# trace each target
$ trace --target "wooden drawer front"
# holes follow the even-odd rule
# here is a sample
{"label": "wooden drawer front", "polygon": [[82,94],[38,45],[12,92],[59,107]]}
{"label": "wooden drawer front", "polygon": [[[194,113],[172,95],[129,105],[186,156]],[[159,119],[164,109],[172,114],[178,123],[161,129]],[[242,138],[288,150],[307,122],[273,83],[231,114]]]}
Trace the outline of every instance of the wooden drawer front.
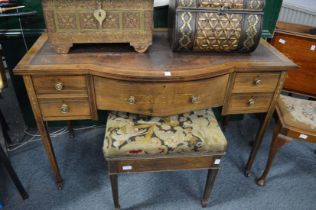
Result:
{"label": "wooden drawer front", "polygon": [[274,94],[233,94],[230,98],[228,103],[228,107],[227,114],[252,113],[261,112],[266,112],[269,108],[273,95]]}
{"label": "wooden drawer front", "polygon": [[232,92],[235,93],[256,92],[262,93],[265,92],[270,92],[268,93],[274,92],[277,86],[280,76],[280,74],[278,73],[237,73],[234,84]]}
{"label": "wooden drawer front", "polygon": [[85,76],[34,76],[33,78],[33,82],[35,90],[37,94],[47,94],[54,93],[52,94],[61,93],[68,93],[77,94],[75,93],[82,94],[86,94],[87,92],[87,80]]}
{"label": "wooden drawer front", "polygon": [[162,116],[167,116],[210,107],[223,105],[224,97],[228,80],[228,75],[218,77],[205,80],[201,80],[188,82],[132,82],[113,80],[99,77],[95,77],[95,88],[97,105],[98,109],[130,112],[147,115]]}
{"label": "wooden drawer front", "polygon": [[48,100],[43,100],[39,101],[41,110],[44,120],[66,120],[70,118],[73,119],[90,119],[91,117],[91,113],[88,99],[64,99],[66,100],[58,99],[50,99]]}
{"label": "wooden drawer front", "polygon": [[208,169],[212,168],[215,169],[219,167],[219,164],[215,164],[215,160],[221,159],[223,154],[215,154],[217,155],[194,156],[188,157],[184,156],[174,157],[162,157],[146,158],[136,160],[132,159],[118,160],[109,159],[108,165],[110,174],[125,173],[142,172],[149,171],[166,171],[181,170],[204,169]]}

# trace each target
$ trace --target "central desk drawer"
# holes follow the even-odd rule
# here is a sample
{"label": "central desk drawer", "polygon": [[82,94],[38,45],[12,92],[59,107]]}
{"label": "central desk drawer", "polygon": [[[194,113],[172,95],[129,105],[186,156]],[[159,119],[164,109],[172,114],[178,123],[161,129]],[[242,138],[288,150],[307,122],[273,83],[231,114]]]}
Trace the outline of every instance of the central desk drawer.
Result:
{"label": "central desk drawer", "polygon": [[228,81],[228,75],[224,75],[208,79],[184,82],[137,82],[121,81],[98,77],[94,77],[96,97],[96,100],[98,109],[121,111],[147,115],[160,116],[165,116],[188,112],[190,111],[223,105],[226,88]]}
{"label": "central desk drawer", "polygon": [[40,107],[44,120],[67,120],[68,118],[75,119],[90,119],[91,117],[91,113],[88,99],[75,98],[73,99],[49,99],[41,100],[39,101]]}
{"label": "central desk drawer", "polygon": [[35,90],[37,94],[69,94],[67,93],[78,94],[87,93],[87,80],[85,76],[34,76],[32,77]]}

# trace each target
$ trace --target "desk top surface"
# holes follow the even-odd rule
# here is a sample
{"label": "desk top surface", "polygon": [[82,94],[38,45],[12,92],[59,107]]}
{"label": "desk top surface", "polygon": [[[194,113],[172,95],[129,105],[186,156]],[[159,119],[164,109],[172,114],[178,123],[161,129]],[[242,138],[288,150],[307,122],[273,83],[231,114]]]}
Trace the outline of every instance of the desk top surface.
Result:
{"label": "desk top surface", "polygon": [[262,39],[257,50],[250,54],[241,54],[233,53],[227,54],[211,53],[188,53],[174,52],[170,49],[166,32],[155,32],[153,39],[153,44],[149,49],[147,53],[141,54],[133,51],[133,49],[127,45],[107,45],[99,44],[74,46],[71,50],[69,54],[57,54],[48,42],[47,34],[45,33],[40,37],[29,51],[16,67],[14,73],[18,75],[61,74],[91,74],[111,78],[127,80],[157,80],[161,81],[176,80],[190,80],[207,78],[232,72],[233,71],[241,71],[245,72],[250,71],[275,71],[295,69],[298,66]]}

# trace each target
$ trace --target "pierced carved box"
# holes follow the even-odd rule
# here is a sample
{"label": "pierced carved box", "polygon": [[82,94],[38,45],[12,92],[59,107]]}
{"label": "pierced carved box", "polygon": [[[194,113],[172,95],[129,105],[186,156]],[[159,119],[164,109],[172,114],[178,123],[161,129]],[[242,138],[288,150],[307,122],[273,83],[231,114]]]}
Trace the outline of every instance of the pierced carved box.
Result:
{"label": "pierced carved box", "polygon": [[153,19],[153,0],[42,0],[43,8],[50,43],[55,48],[58,53],[68,53],[69,49],[76,43],[129,43],[138,52],[145,52],[152,43]]}
{"label": "pierced carved box", "polygon": [[251,52],[255,50],[258,45],[261,36],[263,19],[264,0],[170,0],[169,11],[169,37],[172,49],[175,51],[197,51],[220,52]]}

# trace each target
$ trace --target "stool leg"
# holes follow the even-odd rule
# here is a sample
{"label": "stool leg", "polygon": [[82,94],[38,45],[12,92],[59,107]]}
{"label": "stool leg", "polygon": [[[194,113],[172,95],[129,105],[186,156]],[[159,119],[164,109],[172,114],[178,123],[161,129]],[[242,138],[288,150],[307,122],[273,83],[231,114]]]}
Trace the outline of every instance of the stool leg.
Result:
{"label": "stool leg", "polygon": [[21,196],[24,200],[28,198],[28,195],[19,179],[14,170],[8,158],[5,154],[1,146],[0,147],[0,161],[1,159],[3,163],[11,178],[19,192]]}
{"label": "stool leg", "polygon": [[202,201],[202,207],[205,208],[207,207],[209,198],[215,181],[216,175],[217,177],[218,169],[209,169],[208,172],[205,188]]}
{"label": "stool leg", "polygon": [[110,179],[111,183],[112,193],[114,204],[115,210],[120,210],[119,198],[118,183],[118,179],[117,174],[113,174],[115,175],[110,175]]}

